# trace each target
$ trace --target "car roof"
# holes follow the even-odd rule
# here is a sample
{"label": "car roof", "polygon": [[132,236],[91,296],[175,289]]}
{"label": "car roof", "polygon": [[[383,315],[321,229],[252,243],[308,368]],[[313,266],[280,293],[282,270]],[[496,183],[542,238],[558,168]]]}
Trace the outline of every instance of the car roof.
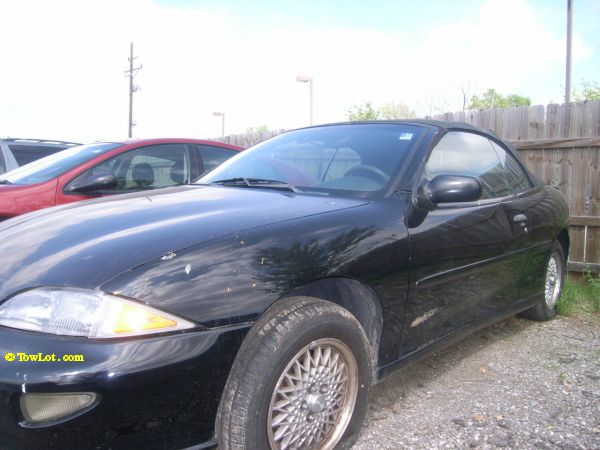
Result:
{"label": "car roof", "polygon": [[17,144],[32,145],[57,146],[74,146],[83,145],[80,143],[72,142],[68,141],[64,141],[49,139],[43,139],[21,138],[0,138],[0,142],[8,142]]}
{"label": "car roof", "polygon": [[376,120],[354,121],[341,122],[318,125],[311,127],[305,127],[308,128],[315,128],[325,126],[345,125],[366,124],[409,124],[433,127],[444,130],[463,130],[472,131],[491,136],[497,139],[498,138],[492,130],[480,128],[464,122],[445,121],[429,119],[406,119],[404,120]]}
{"label": "car roof", "polygon": [[191,138],[133,138],[129,139],[120,140],[100,141],[95,143],[111,143],[127,145],[131,144],[142,145],[177,143],[190,143],[195,144],[217,146],[228,149],[235,150],[243,150],[243,147],[212,140],[208,140]]}

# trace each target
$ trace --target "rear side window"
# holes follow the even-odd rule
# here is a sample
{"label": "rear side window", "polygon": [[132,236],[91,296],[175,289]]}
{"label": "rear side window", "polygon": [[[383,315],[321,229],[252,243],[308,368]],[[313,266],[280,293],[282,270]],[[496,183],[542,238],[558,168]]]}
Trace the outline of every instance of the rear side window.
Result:
{"label": "rear side window", "polygon": [[6,168],[4,160],[4,156],[2,153],[1,147],[0,149],[0,174],[2,174],[6,172]]}
{"label": "rear side window", "polygon": [[199,154],[201,160],[203,164],[203,173],[206,173],[212,170],[224,162],[228,159],[237,154],[238,152],[233,150],[210,146],[198,145],[197,147]]}
{"label": "rear side window", "polygon": [[55,153],[63,149],[59,147],[52,147],[40,145],[9,144],[10,150],[18,164],[21,166]]}
{"label": "rear side window", "polygon": [[479,135],[463,132],[447,132],[433,150],[425,167],[425,177],[430,180],[439,175],[459,175],[477,178],[482,184],[482,199],[501,197],[505,195],[506,186],[503,174],[503,168],[496,153],[490,144],[488,139]]}
{"label": "rear side window", "polygon": [[490,142],[499,158],[503,168],[503,173],[506,186],[506,195],[513,195],[524,191],[532,187],[531,181],[520,164],[512,155],[499,145],[491,140]]}

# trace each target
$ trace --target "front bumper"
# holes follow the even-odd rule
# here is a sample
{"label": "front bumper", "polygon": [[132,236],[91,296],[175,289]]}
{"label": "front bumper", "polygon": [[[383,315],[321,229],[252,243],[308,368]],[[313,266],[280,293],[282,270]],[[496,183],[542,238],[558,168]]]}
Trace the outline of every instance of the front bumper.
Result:
{"label": "front bumper", "polygon": [[[116,449],[127,448],[179,449],[199,445],[203,447],[212,443],[215,419],[220,397],[235,356],[250,325],[246,325],[160,336],[112,341],[95,341],[82,338],[63,337],[27,332],[0,327],[0,448],[4,450],[41,449]],[[50,426],[28,426],[18,403],[23,392],[31,393],[80,392],[95,392],[98,396],[97,404],[85,413]],[[55,355],[55,361],[24,362],[18,353],[29,354]],[[84,361],[64,362],[64,355],[82,355]],[[17,356],[11,362],[4,357],[8,352]]]}

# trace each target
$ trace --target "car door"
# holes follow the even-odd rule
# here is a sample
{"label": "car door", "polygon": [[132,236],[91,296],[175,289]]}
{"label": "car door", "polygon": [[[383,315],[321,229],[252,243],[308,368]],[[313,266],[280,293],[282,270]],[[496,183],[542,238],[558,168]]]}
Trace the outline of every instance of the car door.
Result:
{"label": "car door", "polygon": [[6,172],[6,167],[4,155],[2,150],[1,143],[0,145],[0,174],[2,174]]}
{"label": "car door", "polygon": [[[156,189],[189,183],[193,175],[190,154],[187,144],[164,144],[150,145],[126,151],[100,163],[92,168],[87,170],[68,182],[63,190],[63,195],[57,195],[57,204],[86,199],[106,195]],[[116,188],[93,192],[88,194],[70,193],[70,188],[83,184],[99,175],[113,175],[118,179]]]}
{"label": "car door", "polygon": [[408,352],[416,350],[481,318],[498,312],[503,306],[502,300],[515,297],[523,261],[511,253],[514,238],[512,226],[502,205],[502,199],[505,195],[505,183],[501,171],[501,164],[497,154],[486,137],[478,134],[464,131],[450,131],[444,135],[430,153],[423,168],[420,183],[431,181],[436,175],[458,175],[476,177],[482,185],[482,197],[474,202],[441,204],[424,216],[420,222],[409,227],[411,260],[411,280],[409,288],[409,298],[403,330],[403,351]]}
{"label": "car door", "polygon": [[197,153],[200,166],[200,175],[207,173],[233,156],[235,156],[238,152],[234,150],[213,146],[199,144],[195,146]]}
{"label": "car door", "polygon": [[547,216],[548,208],[552,208],[552,204],[545,201],[545,191],[542,186],[536,187],[520,162],[503,143],[490,140],[490,143],[498,155],[501,161],[506,187],[506,195],[501,204],[503,210],[513,230],[513,241],[510,250],[522,263],[521,276],[518,283],[518,294],[499,299],[505,306],[509,306],[516,301],[526,300],[543,290],[543,281],[545,277],[546,264],[551,242],[547,237],[547,225],[543,218]]}

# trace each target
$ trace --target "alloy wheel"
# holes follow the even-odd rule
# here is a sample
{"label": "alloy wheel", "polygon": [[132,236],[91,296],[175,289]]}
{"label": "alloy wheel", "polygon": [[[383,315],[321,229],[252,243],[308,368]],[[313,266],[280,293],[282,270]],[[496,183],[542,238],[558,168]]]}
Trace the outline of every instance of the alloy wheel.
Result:
{"label": "alloy wheel", "polygon": [[555,251],[551,256],[549,260],[546,273],[545,288],[545,299],[546,305],[550,308],[554,308],[558,300],[560,294],[562,281],[562,265],[558,255]]}
{"label": "alloy wheel", "polygon": [[342,342],[336,339],[327,338],[313,341],[297,353],[291,360],[281,375],[273,392],[269,408],[267,425],[270,447],[275,450],[332,449],[341,439],[351,419],[356,400],[358,388],[358,370],[356,360],[349,348]]}

